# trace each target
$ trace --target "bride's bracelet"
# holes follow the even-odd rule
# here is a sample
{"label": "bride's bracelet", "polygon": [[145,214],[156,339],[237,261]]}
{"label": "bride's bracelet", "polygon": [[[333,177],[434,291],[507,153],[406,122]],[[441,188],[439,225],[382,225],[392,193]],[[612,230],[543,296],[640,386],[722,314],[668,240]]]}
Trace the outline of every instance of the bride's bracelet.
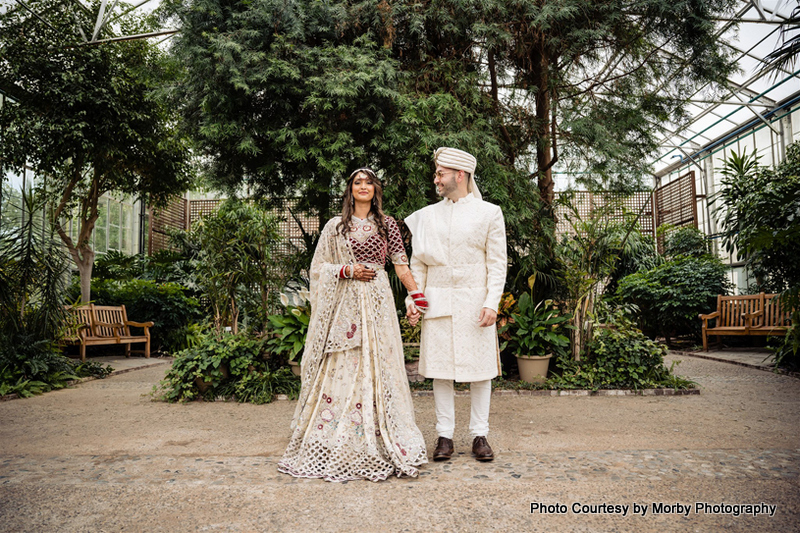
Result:
{"label": "bride's bracelet", "polygon": [[422,291],[417,290],[417,291],[408,292],[418,310],[422,313],[425,313],[428,309],[428,303],[427,299]]}
{"label": "bride's bracelet", "polygon": [[[354,269],[353,267],[349,265],[343,265],[340,270],[339,273],[338,277],[342,279],[352,279],[354,274]],[[347,270],[348,266],[350,266],[350,275],[348,276],[347,274]]]}

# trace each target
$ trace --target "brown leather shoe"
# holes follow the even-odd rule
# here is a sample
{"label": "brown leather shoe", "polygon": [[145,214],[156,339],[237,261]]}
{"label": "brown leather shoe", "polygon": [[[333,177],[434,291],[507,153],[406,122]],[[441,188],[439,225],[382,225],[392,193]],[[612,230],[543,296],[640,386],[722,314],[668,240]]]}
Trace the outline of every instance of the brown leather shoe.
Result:
{"label": "brown leather shoe", "polygon": [[478,461],[492,461],[494,458],[494,453],[489,445],[485,436],[479,436],[474,438],[472,452]]}
{"label": "brown leather shoe", "polygon": [[437,445],[433,453],[433,461],[440,461],[449,460],[453,454],[454,450],[453,440],[443,437],[439,437],[437,441]]}

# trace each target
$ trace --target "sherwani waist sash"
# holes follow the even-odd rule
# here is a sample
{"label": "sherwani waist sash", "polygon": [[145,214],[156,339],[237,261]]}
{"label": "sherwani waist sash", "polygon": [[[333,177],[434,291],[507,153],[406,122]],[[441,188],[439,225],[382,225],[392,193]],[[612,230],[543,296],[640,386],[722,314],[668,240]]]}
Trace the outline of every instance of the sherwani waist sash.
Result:
{"label": "sherwani waist sash", "polygon": [[[463,290],[469,291],[470,297],[474,300],[476,293],[486,292],[487,271],[485,264],[466,264],[454,266],[448,265],[440,266],[428,265],[427,270],[427,277],[425,291],[429,304],[429,309],[423,317],[428,319],[454,315],[454,307],[460,309],[462,306],[457,293]],[[485,295],[479,296],[482,300]]]}

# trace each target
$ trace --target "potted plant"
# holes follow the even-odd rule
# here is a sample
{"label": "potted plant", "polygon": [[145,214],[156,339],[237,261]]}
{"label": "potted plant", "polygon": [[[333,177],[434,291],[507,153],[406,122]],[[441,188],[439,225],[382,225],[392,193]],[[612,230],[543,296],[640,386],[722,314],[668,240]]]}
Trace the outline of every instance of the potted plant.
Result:
{"label": "potted plant", "polygon": [[292,371],[295,375],[300,375],[300,362],[310,319],[310,310],[307,290],[296,292],[291,299],[287,294],[281,293],[281,302],[285,307],[287,312],[283,314],[270,315],[267,317],[271,327],[267,345],[273,354],[286,355]]}
{"label": "potted plant", "polygon": [[531,296],[526,293],[519,298],[518,313],[512,313],[507,323],[497,331],[505,339],[500,349],[510,348],[517,359],[521,380],[532,383],[543,383],[546,379],[550,360],[555,352],[569,347],[569,337],[565,334],[567,329],[575,329],[569,324],[570,316],[561,314],[558,308],[554,306],[552,300],[544,300],[534,305]]}

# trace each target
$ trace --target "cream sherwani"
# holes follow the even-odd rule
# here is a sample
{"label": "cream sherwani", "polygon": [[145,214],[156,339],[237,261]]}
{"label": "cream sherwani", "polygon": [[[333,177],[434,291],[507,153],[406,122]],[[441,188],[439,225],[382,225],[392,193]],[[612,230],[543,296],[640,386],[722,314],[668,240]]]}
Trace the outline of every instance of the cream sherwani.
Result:
{"label": "cream sherwani", "polygon": [[419,289],[425,293],[429,303],[429,309],[423,316],[421,339],[419,373],[427,378],[472,382],[489,380],[499,375],[500,367],[496,326],[482,327],[478,326],[481,309],[486,307],[496,311],[504,288],[507,266],[507,256],[504,219],[500,207],[477,198],[471,193],[455,202],[446,199],[415,212],[404,220],[412,233],[413,254],[410,265]]}

